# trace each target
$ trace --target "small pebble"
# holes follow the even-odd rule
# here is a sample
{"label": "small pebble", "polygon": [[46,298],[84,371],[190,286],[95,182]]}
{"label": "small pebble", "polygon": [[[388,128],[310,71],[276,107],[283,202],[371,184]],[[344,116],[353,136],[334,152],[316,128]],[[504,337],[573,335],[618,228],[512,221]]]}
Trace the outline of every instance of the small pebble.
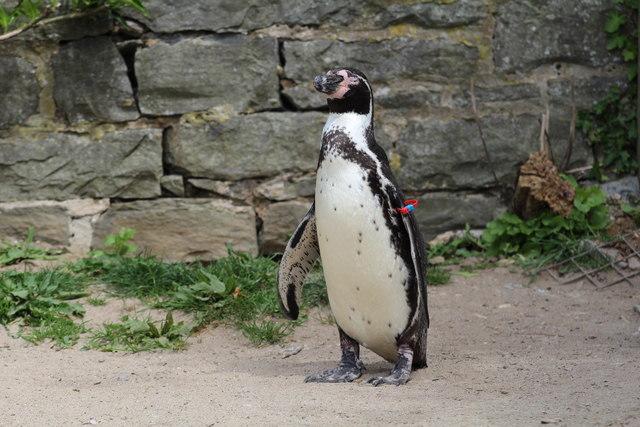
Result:
{"label": "small pebble", "polygon": [[296,344],[293,345],[283,350],[282,355],[282,359],[287,358],[297,354],[303,349],[302,345]]}
{"label": "small pebble", "polygon": [[628,265],[629,269],[634,270],[640,270],[640,261],[637,257],[633,257],[628,260]]}

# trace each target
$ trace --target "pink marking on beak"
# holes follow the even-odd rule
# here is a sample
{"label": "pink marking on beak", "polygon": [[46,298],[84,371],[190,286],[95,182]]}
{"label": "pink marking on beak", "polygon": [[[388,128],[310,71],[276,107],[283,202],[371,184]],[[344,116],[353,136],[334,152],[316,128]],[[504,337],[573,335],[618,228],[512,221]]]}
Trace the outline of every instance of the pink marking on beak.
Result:
{"label": "pink marking on beak", "polygon": [[358,83],[358,77],[349,77],[346,70],[340,70],[337,74],[341,75],[344,79],[339,85],[336,91],[328,95],[328,98],[333,99],[339,99],[343,98],[348,91],[350,85]]}

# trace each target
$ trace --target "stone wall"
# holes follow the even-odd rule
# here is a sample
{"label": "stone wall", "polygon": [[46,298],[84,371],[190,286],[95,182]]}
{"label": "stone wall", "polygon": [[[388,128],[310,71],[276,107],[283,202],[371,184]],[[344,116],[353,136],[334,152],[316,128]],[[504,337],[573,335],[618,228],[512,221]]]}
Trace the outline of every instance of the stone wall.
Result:
{"label": "stone wall", "polygon": [[[29,224],[36,228],[38,238],[79,255],[100,244],[104,236],[126,226],[137,230],[136,243],[168,259],[209,259],[224,255],[226,243],[251,253],[280,251],[312,199],[320,133],[326,113],[323,100],[310,85],[314,75],[341,64],[360,68],[369,76],[375,90],[377,138],[389,154],[393,169],[407,193],[422,200],[417,215],[427,238],[447,229],[481,226],[505,209],[518,166],[539,146],[540,116],[550,109],[550,139],[554,156],[561,160],[567,151],[572,108],[588,107],[613,85],[625,81],[617,60],[608,53],[603,26],[610,0],[362,0],[148,0],[149,17],[129,15],[130,29],[116,26],[106,11],[59,19],[0,45],[0,239],[23,237]],[[571,167],[589,165],[591,154],[581,139],[572,150]],[[481,135],[490,153],[487,159]]]}

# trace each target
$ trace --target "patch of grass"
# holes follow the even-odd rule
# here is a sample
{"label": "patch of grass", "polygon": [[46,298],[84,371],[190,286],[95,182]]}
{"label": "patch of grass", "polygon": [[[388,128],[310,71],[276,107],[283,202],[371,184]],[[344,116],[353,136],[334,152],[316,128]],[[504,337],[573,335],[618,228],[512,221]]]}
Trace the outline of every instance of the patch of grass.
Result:
{"label": "patch of grass", "polygon": [[274,344],[280,341],[292,332],[293,326],[291,323],[279,323],[272,320],[265,319],[258,321],[255,320],[241,323],[238,326],[245,336],[255,345]]}
{"label": "patch of grass", "polygon": [[39,326],[32,328],[26,333],[21,333],[20,336],[26,340],[34,344],[40,344],[46,340],[50,340],[59,348],[69,348],[76,344],[81,334],[88,331],[84,325],[76,323],[67,317],[62,317],[58,316],[44,319]]}
{"label": "patch of grass", "polygon": [[34,228],[30,226],[24,241],[13,244],[6,244],[0,245],[0,265],[11,265],[26,260],[46,260],[55,259],[55,255],[60,255],[60,250],[45,249],[37,247],[33,244],[34,238]]}
{"label": "patch of grass", "polygon": [[242,321],[247,321],[266,316],[281,315],[276,290],[276,277],[278,265],[272,258],[260,257],[254,257],[250,255],[229,251],[229,255],[225,258],[219,260],[207,267],[207,270],[225,284],[227,295],[225,302],[218,307],[214,307],[216,312],[215,316]]}
{"label": "patch of grass", "polygon": [[186,345],[186,339],[190,335],[192,327],[181,322],[175,324],[170,311],[164,321],[159,324],[148,319],[141,319],[124,316],[119,323],[105,323],[102,328],[94,330],[85,348],[109,352],[135,352],[166,349],[173,350],[183,349]]}
{"label": "patch of grass", "polygon": [[102,271],[98,276],[99,280],[110,285],[112,290],[119,296],[126,297],[134,297],[142,299],[157,298],[169,295],[175,292],[179,287],[195,283],[193,270],[183,263],[166,263],[152,256],[110,258],[109,262],[102,266]]}
{"label": "patch of grass", "polygon": [[[279,324],[270,319],[281,316],[277,294],[276,277],[278,265],[274,258],[258,257],[229,250],[228,256],[206,265],[199,263],[164,262],[156,257],[144,254],[131,256],[139,249],[130,242],[136,232],[128,228],[106,238],[103,250],[92,251],[90,256],[49,273],[0,273],[0,323],[8,323],[18,318],[33,329],[23,337],[35,343],[48,338],[57,340],[62,347],[77,340],[72,333],[82,327],[65,321],[84,314],[83,305],[69,301],[86,295],[85,287],[88,282],[106,284],[108,292],[120,297],[138,298],[151,307],[170,310],[179,310],[192,314],[196,329],[214,321],[236,326],[255,343],[272,342],[282,339],[300,322]],[[128,317],[119,322],[104,325],[101,329],[94,331],[88,347],[112,351],[141,351],[158,348],[180,348],[193,328],[181,325],[178,333],[171,327],[166,333],[148,321]],[[303,303],[305,307],[329,304],[322,272],[319,267],[311,273],[305,286]],[[105,305],[105,298],[91,297],[85,301],[94,306]],[[159,337],[153,330],[160,330]],[[70,333],[65,336],[64,327]]]}
{"label": "patch of grass", "polygon": [[[285,336],[281,334],[258,333],[256,325],[263,326],[262,322],[267,318],[281,316],[277,294],[276,277],[278,265],[274,259],[266,257],[254,257],[250,255],[229,250],[227,257],[218,260],[208,265],[177,263],[166,263],[154,257],[149,256],[132,258],[122,257],[116,262],[111,262],[98,277],[103,282],[109,284],[116,295],[127,297],[136,297],[146,301],[155,308],[185,311],[194,315],[196,327],[201,327],[214,321],[235,325],[244,331],[257,331],[252,334],[254,344],[262,335],[268,343],[274,337]],[[321,270],[317,269],[313,271],[306,283],[304,293],[304,302],[306,307],[328,304],[326,289]]]}
{"label": "patch of grass", "polygon": [[88,303],[93,306],[102,306],[106,305],[106,299],[97,297],[91,297],[87,299],[87,301]]}
{"label": "patch of grass", "polygon": [[434,286],[444,285],[450,282],[451,277],[451,273],[441,267],[437,266],[430,266],[427,270],[426,274],[427,284]]}
{"label": "patch of grass", "polygon": [[[109,291],[120,297],[132,297],[140,299],[154,308],[183,311],[194,315],[196,329],[214,321],[234,325],[253,337],[251,342],[258,343],[263,336],[266,342],[284,337],[285,328],[278,333],[268,319],[281,316],[277,293],[276,279],[278,264],[273,258],[257,257],[229,250],[228,256],[206,265],[199,263],[190,264],[178,262],[168,263],[149,255],[129,256],[138,249],[129,243],[134,234],[133,230],[123,230],[106,238],[104,251],[92,251],[90,257],[70,265],[69,269],[78,274],[88,275],[109,286]],[[321,269],[314,269],[305,284],[304,297],[305,307],[329,304]]]}
{"label": "patch of grass", "polygon": [[85,280],[81,277],[57,270],[52,271],[30,272],[21,272],[9,271],[0,273],[0,324],[7,324],[17,319],[21,319],[24,324],[39,325],[42,321],[58,316],[67,317],[83,315],[85,311],[81,304],[69,301],[86,296],[85,288],[86,284]]}

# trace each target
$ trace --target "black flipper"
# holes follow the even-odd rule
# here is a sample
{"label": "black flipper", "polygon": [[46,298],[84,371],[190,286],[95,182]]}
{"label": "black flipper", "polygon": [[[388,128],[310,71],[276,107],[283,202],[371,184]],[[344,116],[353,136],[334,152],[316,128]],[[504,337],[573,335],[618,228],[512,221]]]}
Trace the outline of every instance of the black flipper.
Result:
{"label": "black flipper", "polygon": [[[429,325],[429,320],[426,275],[426,260],[425,245],[414,214],[410,212],[405,215],[400,215],[400,232],[405,235],[403,239],[411,256],[412,271],[409,280],[415,282],[408,287],[419,294],[408,297],[414,301],[407,325],[404,330],[397,338],[398,346],[408,345],[413,349],[412,362],[413,368],[422,368],[427,366],[426,358],[427,342],[427,329]],[[402,207],[404,196],[397,186],[393,187],[387,186],[387,192],[391,200],[391,206]]]}
{"label": "black flipper", "polygon": [[317,236],[315,212],[315,202],[297,227],[288,243],[280,263],[278,274],[278,291],[281,308],[286,317],[293,320],[297,319],[299,312],[299,303],[305,278],[319,256],[319,249]]}
{"label": "black flipper", "polygon": [[408,235],[410,244],[414,270],[419,296],[415,309],[411,314],[406,329],[398,338],[398,343],[400,347],[404,344],[408,344],[413,348],[412,361],[413,368],[422,368],[427,366],[426,356],[427,346],[427,329],[429,325],[428,300],[427,296],[425,244],[418,229],[416,220],[413,213],[401,216]]}

